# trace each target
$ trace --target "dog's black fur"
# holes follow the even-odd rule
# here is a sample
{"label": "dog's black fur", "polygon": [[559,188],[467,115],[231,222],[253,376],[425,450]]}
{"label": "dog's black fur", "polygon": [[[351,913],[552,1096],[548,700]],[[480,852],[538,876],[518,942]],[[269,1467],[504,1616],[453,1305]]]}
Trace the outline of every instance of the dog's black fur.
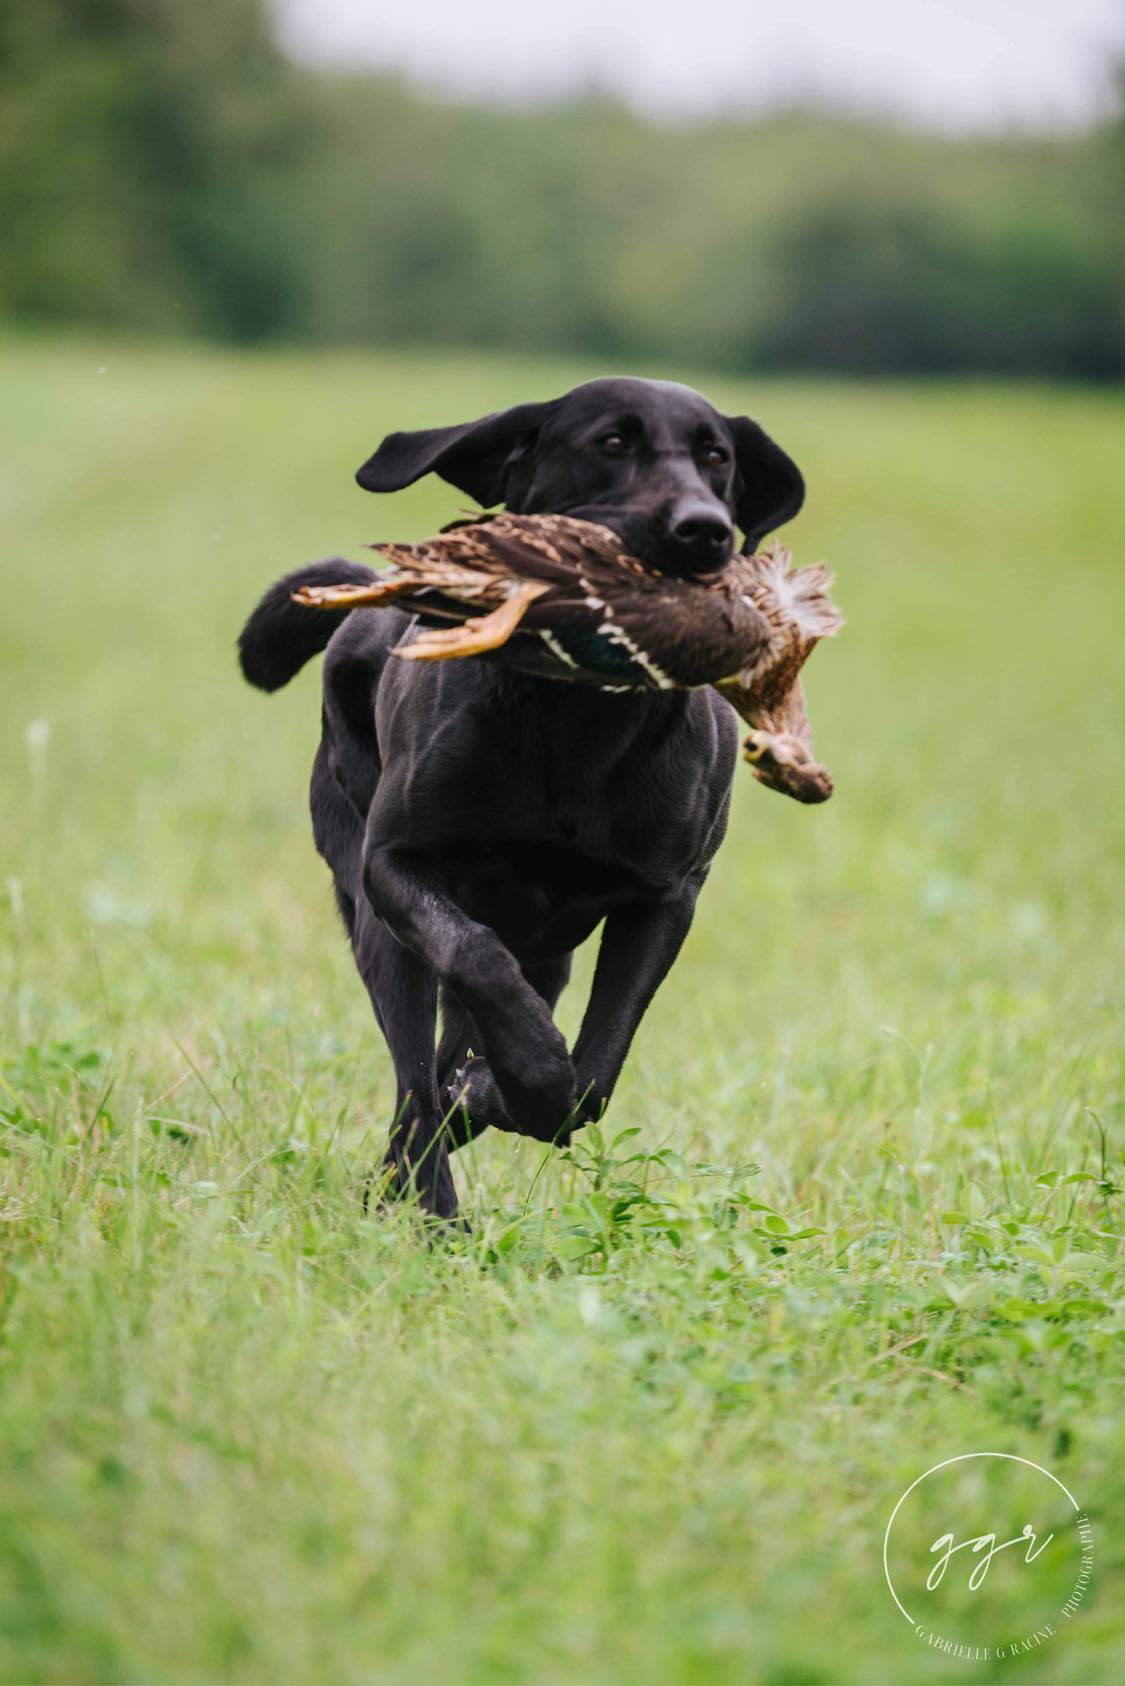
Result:
{"label": "dog's black fur", "polygon": [[[311,804],[316,846],[333,871],[340,911],[395,1067],[398,1095],[388,1158],[397,1189],[415,1188],[424,1209],[448,1219],[458,1208],[448,1152],[490,1125],[558,1143],[605,1108],[642,1015],[682,946],[703,881],[726,828],[737,737],[734,713],[713,691],[610,694],[502,670],[482,660],[431,665],[387,660],[390,648],[411,633],[411,618],[398,611],[311,612],[290,603],[297,585],[370,578],[370,570],[333,560],[296,570],[269,590],[240,636],[243,672],[254,685],[273,691],[326,645],[322,738],[312,775]],[[604,378],[549,403],[525,404],[463,425],[389,436],[356,476],[365,489],[390,493],[433,471],[486,506],[578,516],[613,527],[631,553],[668,571],[710,571],[732,555],[736,522],[750,547],[799,510],[805,488],[796,466],[753,421],[720,415],[695,391],[670,383]],[[589,1004],[570,1052],[551,1017],[577,947],[605,920]]]}

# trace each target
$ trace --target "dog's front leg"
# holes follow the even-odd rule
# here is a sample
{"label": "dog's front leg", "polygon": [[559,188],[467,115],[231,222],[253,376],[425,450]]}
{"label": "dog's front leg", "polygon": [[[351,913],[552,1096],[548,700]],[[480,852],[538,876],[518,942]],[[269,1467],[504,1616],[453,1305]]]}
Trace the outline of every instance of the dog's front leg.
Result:
{"label": "dog's front leg", "polygon": [[407,845],[382,841],[376,832],[365,844],[364,885],[371,907],[398,940],[425,962],[465,1008],[479,1032],[483,1051],[508,1118],[519,1131],[545,1141],[555,1140],[566,1126],[575,1098],[575,1073],[562,1036],[553,1023],[548,1005],[522,974],[519,965],[492,929],[469,918],[453,901],[439,875],[421,852]]}
{"label": "dog's front leg", "polygon": [[610,913],[605,922],[591,993],[573,1054],[578,1094],[577,1116],[583,1123],[598,1118],[607,1105],[643,1015],[678,954],[692,922],[695,905],[705,874],[698,874],[672,893],[652,901],[620,908]]}

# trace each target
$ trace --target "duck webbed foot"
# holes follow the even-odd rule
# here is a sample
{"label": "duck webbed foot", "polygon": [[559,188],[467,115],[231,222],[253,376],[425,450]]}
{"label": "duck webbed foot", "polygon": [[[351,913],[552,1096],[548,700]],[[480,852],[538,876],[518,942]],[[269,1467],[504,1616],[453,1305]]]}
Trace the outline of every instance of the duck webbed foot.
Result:
{"label": "duck webbed foot", "polygon": [[366,606],[380,607],[418,588],[419,581],[406,574],[378,576],[369,583],[318,586],[306,585],[291,593],[292,600],[302,606],[323,609],[349,609]]}
{"label": "duck webbed foot", "polygon": [[523,581],[499,607],[483,617],[473,617],[451,628],[424,629],[408,643],[396,646],[393,653],[405,660],[448,660],[486,653],[503,646],[517,629],[530,604],[548,588],[544,582]]}

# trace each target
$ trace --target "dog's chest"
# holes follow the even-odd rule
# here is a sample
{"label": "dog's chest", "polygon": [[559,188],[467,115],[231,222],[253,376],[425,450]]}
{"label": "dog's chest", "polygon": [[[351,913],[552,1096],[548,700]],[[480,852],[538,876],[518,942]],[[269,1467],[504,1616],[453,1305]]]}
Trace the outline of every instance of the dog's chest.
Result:
{"label": "dog's chest", "polygon": [[552,844],[511,843],[495,844],[487,849],[461,849],[450,852],[442,862],[443,875],[455,901],[469,917],[494,929],[518,959],[529,960],[569,951],[587,939],[600,921],[616,907],[635,900],[647,887],[629,868],[589,857]]}
{"label": "dog's chest", "polygon": [[562,949],[583,940],[614,906],[674,890],[709,861],[720,837],[738,750],[733,712],[712,692],[681,692],[659,697],[608,698],[573,687],[487,672],[483,665],[474,672],[413,676],[380,698],[381,825],[406,836],[439,864],[445,881],[464,912],[502,933],[518,953],[543,944]]}
{"label": "dog's chest", "polygon": [[694,727],[673,710],[666,731],[646,732],[626,748],[589,730],[543,731],[543,722],[531,722],[522,743],[498,736],[473,768],[475,818],[449,850],[448,865],[457,900],[471,916],[507,932],[564,931],[580,942],[614,906],[674,889],[709,859],[717,842],[734,763],[735,733],[722,731],[723,708],[703,704]]}

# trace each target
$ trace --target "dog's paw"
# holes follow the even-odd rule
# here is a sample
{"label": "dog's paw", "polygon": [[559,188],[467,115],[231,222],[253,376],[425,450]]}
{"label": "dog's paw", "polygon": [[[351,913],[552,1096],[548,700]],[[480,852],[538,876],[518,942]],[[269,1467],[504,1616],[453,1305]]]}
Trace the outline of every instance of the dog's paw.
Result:
{"label": "dog's paw", "polygon": [[[455,1114],[466,1115],[475,1134],[489,1126],[510,1131],[516,1129],[507,1113],[487,1060],[473,1056],[457,1071],[446,1087],[444,1097],[446,1107]],[[455,1118],[452,1122],[456,1133]]]}
{"label": "dog's paw", "polygon": [[[560,1129],[547,1131],[529,1118],[513,1117],[508,1111],[488,1062],[484,1058],[474,1057],[456,1073],[445,1094],[446,1105],[455,1113],[459,1111],[468,1116],[474,1134],[488,1127],[526,1136],[562,1147],[569,1145],[570,1137],[569,1119]],[[453,1133],[457,1133],[456,1116],[449,1122]]]}
{"label": "dog's paw", "polygon": [[445,1146],[429,1156],[430,1162],[412,1163],[401,1144],[392,1141],[382,1165],[368,1180],[364,1192],[364,1208],[369,1211],[402,1200],[414,1199],[425,1217],[467,1232],[470,1226],[459,1215],[459,1202]]}

